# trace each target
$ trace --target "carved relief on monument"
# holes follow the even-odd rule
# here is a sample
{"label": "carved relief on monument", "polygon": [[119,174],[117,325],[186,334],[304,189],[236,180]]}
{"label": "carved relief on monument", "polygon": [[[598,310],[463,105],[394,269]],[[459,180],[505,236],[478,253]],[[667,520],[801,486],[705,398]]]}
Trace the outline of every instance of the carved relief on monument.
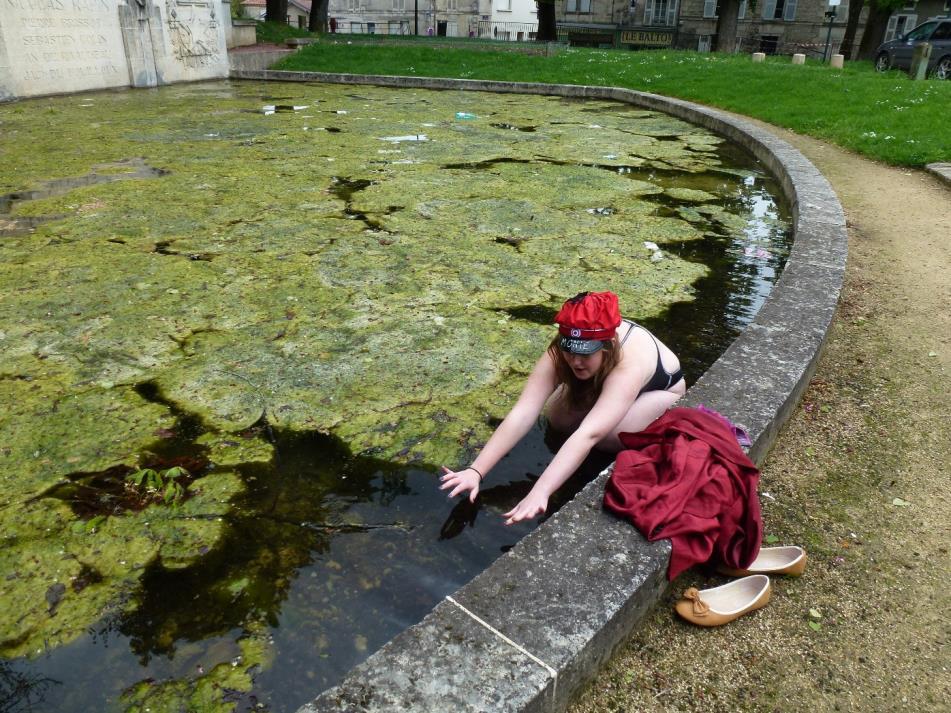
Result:
{"label": "carved relief on monument", "polygon": [[214,64],[220,61],[221,48],[219,36],[219,22],[216,12],[216,0],[167,0],[167,20],[173,56],[186,67],[195,68]]}

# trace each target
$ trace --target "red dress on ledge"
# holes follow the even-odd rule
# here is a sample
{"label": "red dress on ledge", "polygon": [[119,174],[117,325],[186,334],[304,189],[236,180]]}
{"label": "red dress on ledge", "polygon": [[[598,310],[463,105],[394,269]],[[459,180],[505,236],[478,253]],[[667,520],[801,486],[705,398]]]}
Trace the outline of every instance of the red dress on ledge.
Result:
{"label": "red dress on ledge", "polygon": [[670,410],[641,432],[620,434],[620,440],[629,449],[618,453],[613,472],[606,485],[604,497],[605,508],[635,525],[648,540],[670,539],[673,547],[667,577],[671,580],[690,566],[713,559],[733,568],[745,568],[754,560],[759,550],[762,534],[762,524],[757,491],[759,471],[739,445],[733,432],[721,419],[693,408],[679,407]]}

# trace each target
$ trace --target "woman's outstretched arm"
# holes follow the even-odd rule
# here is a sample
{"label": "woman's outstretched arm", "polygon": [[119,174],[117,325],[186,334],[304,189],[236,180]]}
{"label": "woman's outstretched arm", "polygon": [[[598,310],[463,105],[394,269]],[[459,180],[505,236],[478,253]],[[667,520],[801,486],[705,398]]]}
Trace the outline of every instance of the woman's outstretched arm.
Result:
{"label": "woman's outstretched arm", "polygon": [[451,488],[450,497],[469,491],[471,501],[475,501],[481,480],[525,435],[535,423],[547,400],[555,390],[557,383],[555,369],[550,357],[546,351],[536,363],[531,372],[516,404],[497,428],[477,457],[470,468],[456,471],[443,467],[440,489],[446,490]]}
{"label": "woman's outstretched arm", "polygon": [[527,496],[510,511],[504,514],[508,525],[542,515],[547,510],[549,498],[578,468],[594,447],[612,433],[631,408],[636,398],[642,380],[636,368],[619,366],[606,379],[600,396],[594,406],[571,436],[566,440]]}

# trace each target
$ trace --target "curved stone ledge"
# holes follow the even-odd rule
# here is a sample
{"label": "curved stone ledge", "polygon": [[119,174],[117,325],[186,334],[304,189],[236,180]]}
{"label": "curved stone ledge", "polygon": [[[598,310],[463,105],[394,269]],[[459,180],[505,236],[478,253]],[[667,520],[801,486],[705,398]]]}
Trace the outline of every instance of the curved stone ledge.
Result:
{"label": "curved stone ledge", "polygon": [[[339,686],[326,690],[299,713],[337,711],[471,712],[562,711],[578,688],[602,665],[665,588],[670,542],[647,543],[633,528],[603,511],[601,501],[607,470],[545,523],[460,590],[439,604],[423,621],[401,633],[349,674]],[[617,100],[668,113],[704,127],[749,149],[779,181],[793,213],[794,242],[786,267],[754,321],[686,394],[686,405],[706,404],[747,427],[754,442],[749,455],[760,463],[810,379],[838,302],[848,250],[844,213],[829,183],[796,149],[766,131],[731,115],[684,101],[618,88],[274,71],[232,72],[233,78],[379,85],[397,87],[527,93]]]}

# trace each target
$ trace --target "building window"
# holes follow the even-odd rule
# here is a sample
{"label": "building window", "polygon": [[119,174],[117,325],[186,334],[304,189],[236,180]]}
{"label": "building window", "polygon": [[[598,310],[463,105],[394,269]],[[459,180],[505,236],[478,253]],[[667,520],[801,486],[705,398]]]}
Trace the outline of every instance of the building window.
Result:
{"label": "building window", "polygon": [[738,19],[745,19],[747,8],[747,0],[742,0],[739,10],[738,15]]}
{"label": "building window", "polygon": [[[451,11],[455,11],[458,9],[457,0],[447,0],[447,10]],[[451,35],[449,36],[453,36],[455,35]]]}
{"label": "building window", "polygon": [[699,35],[698,39],[698,43],[697,52],[710,52],[712,45],[712,35]]}
{"label": "building window", "polygon": [[917,15],[903,14],[889,17],[883,42],[887,42],[908,32],[915,27],[917,20]]}
{"label": "building window", "polygon": [[[566,5],[566,13],[591,13],[591,0],[567,0]],[[508,7],[510,10],[511,4],[509,1]]]}
{"label": "building window", "polygon": [[401,11],[405,11],[405,0],[393,0],[392,5],[393,10]]}
{"label": "building window", "polygon": [[766,0],[763,5],[762,18],[766,20],[780,20],[791,21],[795,20],[797,0]]}
{"label": "building window", "polygon": [[359,0],[347,0],[347,9],[353,11],[357,10],[359,7]]}
{"label": "building window", "polygon": [[511,0],[499,0],[497,10],[501,12],[511,12]]}
{"label": "building window", "polygon": [[[719,4],[718,0],[705,0],[703,10],[703,18],[717,18],[719,14]],[[701,36],[701,42],[702,40],[704,36]],[[704,51],[703,49],[698,51]]]}
{"label": "building window", "polygon": [[760,39],[759,51],[769,55],[775,55],[777,50],[779,37],[776,35],[762,35]]}
{"label": "building window", "polygon": [[672,26],[676,23],[677,0],[646,0],[644,16],[644,24],[658,26]]}

